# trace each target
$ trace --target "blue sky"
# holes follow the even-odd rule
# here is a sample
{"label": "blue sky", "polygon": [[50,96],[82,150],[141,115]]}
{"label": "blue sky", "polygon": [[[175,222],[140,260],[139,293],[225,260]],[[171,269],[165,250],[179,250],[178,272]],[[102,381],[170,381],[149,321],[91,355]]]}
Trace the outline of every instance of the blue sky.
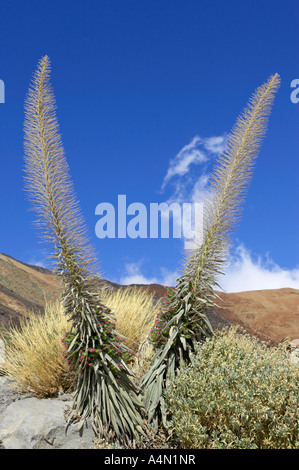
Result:
{"label": "blue sky", "polygon": [[183,241],[179,239],[98,239],[94,229],[99,218],[95,213],[96,205],[106,201],[117,207],[118,195],[126,194],[128,204],[139,201],[145,205],[175,200],[188,202],[204,190],[214,161],[223,141],[252,93],[274,73],[280,73],[281,84],[270,119],[268,131],[259,155],[239,226],[235,232],[231,262],[221,283],[226,291],[287,287],[299,288],[298,231],[298,129],[299,104],[291,102],[291,81],[299,78],[298,59],[298,0],[238,0],[158,0],[36,1],[2,0],[0,4],[0,78],[5,84],[5,103],[0,104],[1,212],[0,251],[28,263],[47,266],[47,249],[40,241],[33,225],[34,217],[23,189],[23,135],[24,101],[32,75],[41,57],[47,53],[52,62],[52,80],[58,107],[57,111],[64,147],[77,193],[90,235],[98,257],[104,278],[123,283],[140,282],[173,283],[181,268]]}

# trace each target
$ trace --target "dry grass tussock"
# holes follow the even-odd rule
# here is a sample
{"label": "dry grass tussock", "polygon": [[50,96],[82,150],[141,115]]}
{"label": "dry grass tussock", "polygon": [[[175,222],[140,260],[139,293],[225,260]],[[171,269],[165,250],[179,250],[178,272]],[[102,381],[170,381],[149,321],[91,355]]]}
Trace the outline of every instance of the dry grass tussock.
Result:
{"label": "dry grass tussock", "polygon": [[[53,396],[59,391],[70,391],[70,373],[68,363],[64,356],[64,347],[61,341],[66,333],[71,327],[59,301],[45,305],[45,313],[42,317],[32,313],[29,318],[24,319],[20,328],[13,328],[9,331],[4,332],[2,336],[5,343],[5,367],[2,372],[12,378],[16,383],[18,390],[24,393],[31,393],[40,398]],[[121,335],[125,336],[127,345],[136,352],[136,359],[133,369],[137,376],[141,375],[144,367],[152,353],[151,347],[146,344],[146,339],[156,316],[157,306],[153,295],[132,287],[117,290],[103,289],[101,295],[104,301],[116,316],[117,328]]]}
{"label": "dry grass tussock", "polygon": [[119,289],[116,291],[109,288],[103,288],[100,295],[104,302],[112,311],[116,317],[117,321],[117,328],[127,339],[127,345],[136,352],[141,344],[141,343],[145,341],[155,320],[156,315],[158,310],[158,306],[155,300],[154,295],[145,290],[141,290],[134,286],[127,286],[129,287]]}
{"label": "dry grass tussock", "polygon": [[104,288],[101,292],[101,297],[106,305],[112,310],[116,318],[117,328],[122,335],[126,337],[126,344],[136,353],[136,360],[132,369],[138,376],[142,375],[149,366],[149,361],[153,354],[152,346],[148,343],[147,339],[156,317],[160,304],[155,299],[154,295],[145,290],[141,290],[134,286],[128,286],[128,287],[115,290],[108,288]]}
{"label": "dry grass tussock", "polygon": [[19,391],[26,393],[31,393],[39,398],[52,396],[59,391],[64,391],[68,390],[70,382],[68,365],[66,360],[63,355],[63,347],[61,340],[66,332],[69,328],[69,324],[66,317],[63,313],[60,302],[46,304],[44,316],[32,314],[27,318],[23,320],[19,328],[14,327],[4,336],[5,344],[5,374],[9,376],[16,382],[16,386]]}

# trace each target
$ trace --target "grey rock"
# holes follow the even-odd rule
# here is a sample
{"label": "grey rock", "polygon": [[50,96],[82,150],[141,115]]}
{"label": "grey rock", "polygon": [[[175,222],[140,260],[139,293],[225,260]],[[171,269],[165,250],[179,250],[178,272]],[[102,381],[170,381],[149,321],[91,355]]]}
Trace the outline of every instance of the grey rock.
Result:
{"label": "grey rock", "polygon": [[5,344],[3,340],[1,338],[0,341],[0,370],[2,365],[3,366],[4,366],[5,360]]}
{"label": "grey rock", "polygon": [[294,351],[292,353],[291,351],[290,358],[291,362],[293,362],[295,364],[299,364],[299,350],[298,352]]}
{"label": "grey rock", "polygon": [[290,354],[290,358],[293,363],[298,364],[299,364],[299,339],[297,338],[293,340],[292,340],[289,345]]}
{"label": "grey rock", "polygon": [[291,351],[290,358],[291,356],[291,361],[296,364],[299,364],[299,339],[296,339],[291,342]]}
{"label": "grey rock", "polygon": [[8,405],[0,415],[0,447],[7,449],[86,449],[94,447],[95,434],[90,424],[84,427],[83,432],[79,432],[78,425],[75,423],[70,425],[66,431],[66,420],[64,414],[67,409],[67,404],[70,408],[72,401],[64,401],[56,398],[52,399],[25,398],[20,400],[14,401]]}
{"label": "grey rock", "polygon": [[71,393],[67,393],[61,392],[59,390],[57,398],[60,400],[65,401],[71,401],[73,397]]}
{"label": "grey rock", "polygon": [[16,400],[23,399],[30,396],[29,394],[27,395],[23,395],[19,393],[13,388],[14,382],[12,379],[6,376],[0,376],[0,421],[1,419],[1,415],[5,408]]}

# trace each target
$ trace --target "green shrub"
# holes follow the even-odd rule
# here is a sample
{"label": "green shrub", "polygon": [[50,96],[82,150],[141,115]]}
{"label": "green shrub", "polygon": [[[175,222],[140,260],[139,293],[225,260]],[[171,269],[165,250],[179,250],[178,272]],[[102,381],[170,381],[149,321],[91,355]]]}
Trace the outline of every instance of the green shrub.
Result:
{"label": "green shrub", "polygon": [[171,425],[175,431],[176,437],[183,448],[218,448],[222,449],[261,448],[299,448],[299,401],[298,388],[299,370],[298,365],[291,363],[288,353],[281,348],[271,348],[246,334],[238,334],[236,327],[221,332],[199,345],[190,365],[183,367],[177,377],[167,389],[165,394],[171,416]]}

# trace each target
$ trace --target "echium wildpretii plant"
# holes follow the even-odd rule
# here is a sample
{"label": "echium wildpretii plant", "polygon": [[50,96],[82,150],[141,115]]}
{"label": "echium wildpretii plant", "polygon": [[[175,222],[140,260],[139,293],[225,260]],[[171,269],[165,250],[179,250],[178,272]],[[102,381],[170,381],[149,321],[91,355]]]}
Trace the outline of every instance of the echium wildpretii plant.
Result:
{"label": "echium wildpretii plant", "polygon": [[86,230],[75,195],[61,141],[55,109],[55,98],[50,85],[50,59],[45,55],[40,61],[27,96],[25,107],[25,168],[27,188],[38,216],[38,224],[42,231],[43,238],[52,244],[52,257],[55,263],[55,272],[61,276],[64,284],[63,302],[65,313],[70,319],[70,331],[66,333],[64,341],[69,362],[73,372],[74,393],[73,408],[70,420],[80,417],[80,427],[89,416],[97,433],[102,437],[115,436],[120,440],[127,441],[132,439],[142,432],[141,406],[136,389],[130,377],[132,374],[129,368],[131,352],[118,332],[111,312],[101,301],[96,291],[96,282],[98,278],[96,260],[92,249],[87,241]]}
{"label": "echium wildpretii plant", "polygon": [[210,187],[204,202],[203,233],[203,242],[187,252],[184,272],[178,280],[175,289],[169,289],[162,302],[161,308],[149,337],[154,347],[155,352],[150,370],[143,378],[141,384],[143,391],[143,402],[148,415],[148,420],[156,428],[161,420],[167,426],[167,412],[163,395],[163,390],[174,377],[181,363],[189,361],[190,354],[197,342],[214,333],[208,318],[208,309],[215,306],[216,294],[213,289],[218,285],[219,276],[223,273],[223,267],[228,258],[230,243],[230,236],[238,221],[242,203],[246,194],[251,177],[255,160],[267,127],[268,118],[280,80],[276,73],[264,84],[258,88],[250,99],[244,111],[237,121],[226,142],[226,148],[219,157],[210,182]]}

